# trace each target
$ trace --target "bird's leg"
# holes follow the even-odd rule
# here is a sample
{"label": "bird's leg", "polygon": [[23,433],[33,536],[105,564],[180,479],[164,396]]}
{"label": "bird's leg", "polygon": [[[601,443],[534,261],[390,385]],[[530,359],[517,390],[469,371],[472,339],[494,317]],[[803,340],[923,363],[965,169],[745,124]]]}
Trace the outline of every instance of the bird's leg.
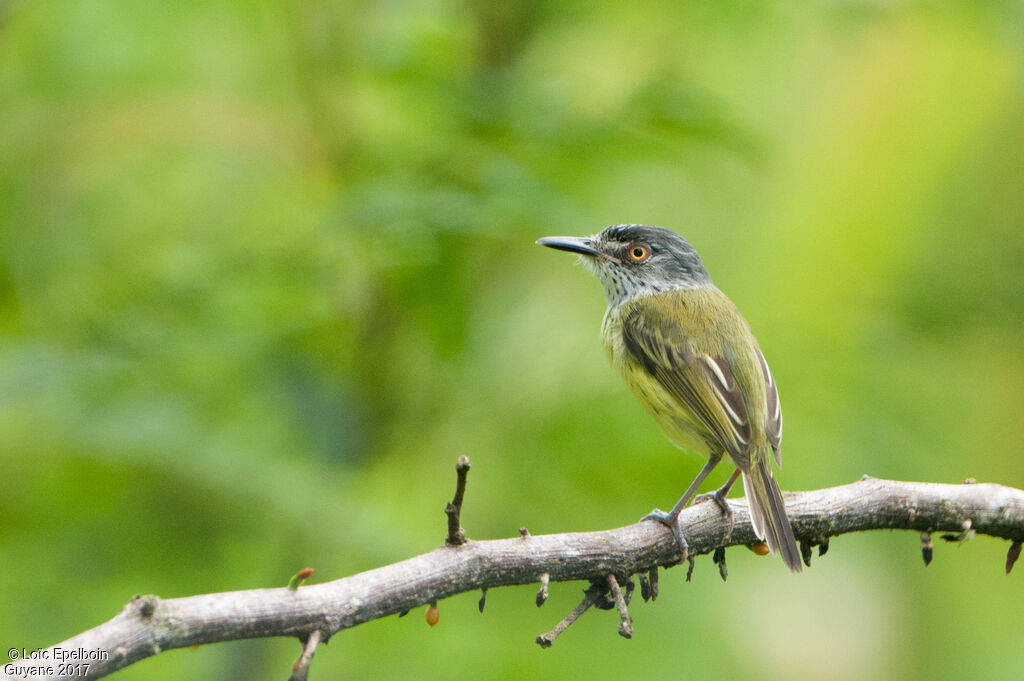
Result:
{"label": "bird's leg", "polygon": [[712,500],[717,504],[729,521],[729,532],[733,529],[734,522],[732,509],[726,500],[727,495],[741,473],[738,467],[723,486],[713,492],[697,495],[694,499],[694,503],[698,503],[708,500]]}
{"label": "bird's leg", "polygon": [[688,504],[707,476],[719,462],[721,456],[712,455],[671,511],[667,513],[658,509],[654,509],[641,520],[653,519],[665,525],[671,530],[679,545],[682,553],[681,562],[687,559],[688,553],[688,545],[683,537],[678,524],[678,518],[681,512]]}

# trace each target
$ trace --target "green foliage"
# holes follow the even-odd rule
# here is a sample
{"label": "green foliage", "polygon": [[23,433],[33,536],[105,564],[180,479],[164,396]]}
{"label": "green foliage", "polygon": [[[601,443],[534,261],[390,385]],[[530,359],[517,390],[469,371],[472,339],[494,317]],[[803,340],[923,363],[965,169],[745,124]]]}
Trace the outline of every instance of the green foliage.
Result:
{"label": "green foliage", "polygon": [[[474,461],[462,523],[474,539],[618,526],[673,502],[703,462],[672,449],[607,365],[596,334],[604,304],[599,286],[566,258],[532,245],[539,235],[592,233],[613,222],[651,222],[680,230],[698,247],[717,283],[746,312],[779,381],[786,418],[784,489],[816,488],[849,482],[862,474],[947,482],[969,477],[1023,486],[1024,262],[1024,10],[1018,2],[569,3],[240,1],[154,3],[85,1],[0,2],[0,551],[0,640],[17,647],[47,646],[111,617],[136,592],[168,596],[279,585],[308,564],[325,581],[439,546],[459,454]],[[441,624],[430,630],[419,615],[373,623],[335,637],[312,663],[317,677],[573,678],[696,677],[810,678],[1011,679],[1020,637],[1021,574],[1002,576],[1004,546],[982,538],[957,549],[941,546],[925,571],[914,536],[873,534],[834,540],[829,555],[796,579],[777,562],[731,552],[728,585],[705,556],[689,586],[675,569],[664,575],[657,605],[634,604],[635,639],[619,640],[615,613],[590,613],[544,654],[532,642],[579,600],[576,585],[553,585],[546,607],[534,609],[532,589],[494,591],[482,617],[471,594],[441,602]],[[284,675],[300,649],[294,641],[258,641],[167,653],[129,668],[117,678],[264,678]]]}

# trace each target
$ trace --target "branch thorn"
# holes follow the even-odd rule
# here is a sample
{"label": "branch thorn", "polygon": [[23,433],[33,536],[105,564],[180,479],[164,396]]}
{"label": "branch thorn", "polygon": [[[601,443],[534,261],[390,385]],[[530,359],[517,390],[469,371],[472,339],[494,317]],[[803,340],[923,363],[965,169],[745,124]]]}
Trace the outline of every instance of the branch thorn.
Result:
{"label": "branch thorn", "polygon": [[719,572],[723,582],[727,580],[728,571],[727,570],[725,552],[725,548],[720,546],[713,552],[713,561],[719,566]]}
{"label": "branch thorn", "polygon": [[920,539],[921,543],[922,556],[925,564],[927,566],[931,563],[933,556],[933,544],[930,532],[922,532]]}
{"label": "branch thorn", "polygon": [[962,543],[973,538],[975,533],[972,527],[972,523],[971,519],[967,519],[962,524],[962,531],[958,534],[943,534],[942,537],[945,541],[950,542]]}
{"label": "branch thorn", "polygon": [[803,563],[808,567],[811,567],[812,548],[811,544],[805,540],[801,540],[799,547]]}
{"label": "branch thorn", "polygon": [[1021,554],[1022,542],[1018,540],[1013,542],[1008,550],[1005,568],[1006,570],[1006,575],[1010,573],[1015,563]]}
{"label": "branch thorn", "polygon": [[465,456],[459,456],[456,466],[457,478],[457,484],[455,494],[451,502],[446,505],[445,512],[448,517],[448,533],[445,543],[449,546],[457,546],[465,544],[467,540],[465,532],[461,525],[461,512],[465,493],[467,476],[470,468],[470,459]]}
{"label": "branch thorn", "polygon": [[483,613],[485,606],[486,599],[487,593],[487,587],[483,587],[482,590],[481,596],[478,602],[478,608],[480,613]]}
{"label": "branch thorn", "polygon": [[540,578],[541,585],[536,597],[536,603],[537,607],[542,606],[548,598],[548,589],[550,577],[549,573],[543,573]]}
{"label": "branch thorn", "polygon": [[651,591],[650,582],[648,576],[642,573],[639,576],[641,595],[644,602],[650,601]]}

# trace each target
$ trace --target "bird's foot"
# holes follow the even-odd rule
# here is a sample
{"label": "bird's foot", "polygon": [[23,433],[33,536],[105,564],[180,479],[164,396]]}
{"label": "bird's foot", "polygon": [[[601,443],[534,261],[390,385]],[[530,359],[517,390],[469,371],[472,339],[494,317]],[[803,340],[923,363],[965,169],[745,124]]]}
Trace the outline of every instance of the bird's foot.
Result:
{"label": "bird's foot", "polygon": [[668,527],[672,532],[681,550],[680,564],[688,559],[688,545],[680,530],[678,520],[678,513],[673,512],[667,513],[659,509],[654,509],[640,520],[655,520]]}
{"label": "bird's foot", "polygon": [[714,501],[729,521],[729,531],[731,532],[734,526],[734,515],[730,505],[726,499],[730,486],[725,486],[713,492],[701,494],[696,496],[693,501],[694,504],[701,503],[708,501]]}

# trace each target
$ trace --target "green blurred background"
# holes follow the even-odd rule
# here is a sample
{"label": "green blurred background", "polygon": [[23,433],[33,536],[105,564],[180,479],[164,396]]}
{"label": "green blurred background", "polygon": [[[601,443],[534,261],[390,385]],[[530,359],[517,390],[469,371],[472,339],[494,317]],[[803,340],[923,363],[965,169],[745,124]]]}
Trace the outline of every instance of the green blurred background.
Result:
{"label": "green blurred background", "polygon": [[[568,257],[533,245],[539,235],[593,233],[617,221],[663,224],[686,234],[755,329],[780,385],[786,420],[784,489],[812,489],[851,482],[861,475],[952,482],[969,477],[1024,487],[1024,6],[1019,2],[541,2],[415,1],[0,1],[0,644],[22,647],[48,646],[112,617],[135,592],[173,596],[280,585],[307,564],[323,582],[431,550],[443,539],[457,455],[473,459],[464,523],[474,539],[615,527],[672,503],[703,462],[673,449],[606,363],[597,335],[604,304],[600,286]],[[1003,575],[1006,544],[982,537],[961,547],[938,545],[933,565],[923,568],[916,535],[872,533],[836,539],[829,554],[797,579],[775,561],[732,549],[727,585],[704,556],[688,586],[680,569],[664,572],[659,602],[634,605],[635,638],[619,639],[615,612],[589,613],[547,652],[532,643],[578,601],[582,584],[555,584],[547,607],[533,607],[534,587],[494,590],[480,616],[475,592],[443,601],[439,626],[427,628],[421,611],[343,631],[317,653],[312,678],[510,678],[1017,679],[1021,657],[1024,574]],[[294,640],[274,639],[167,652],[119,673],[122,679],[283,678],[300,649]]]}

